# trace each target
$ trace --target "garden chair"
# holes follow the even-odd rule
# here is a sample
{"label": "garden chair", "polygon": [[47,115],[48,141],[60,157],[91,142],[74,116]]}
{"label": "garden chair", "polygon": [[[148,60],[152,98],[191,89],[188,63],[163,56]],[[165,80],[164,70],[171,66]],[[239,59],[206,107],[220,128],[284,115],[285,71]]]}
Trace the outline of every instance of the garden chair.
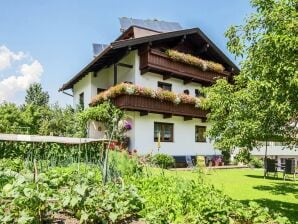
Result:
{"label": "garden chair", "polygon": [[273,159],[267,158],[266,157],[265,164],[264,177],[265,179],[268,175],[269,177],[270,172],[271,174],[272,172],[274,177],[278,177],[277,168],[277,161]]}
{"label": "garden chair", "polygon": [[283,174],[283,179],[285,180],[286,175],[293,175],[293,179],[294,181],[296,180],[296,176],[297,172],[295,169],[295,159],[286,159],[285,162],[285,168]]}
{"label": "garden chair", "polygon": [[186,161],[188,169],[189,168],[194,168],[194,166],[191,156],[185,156]]}

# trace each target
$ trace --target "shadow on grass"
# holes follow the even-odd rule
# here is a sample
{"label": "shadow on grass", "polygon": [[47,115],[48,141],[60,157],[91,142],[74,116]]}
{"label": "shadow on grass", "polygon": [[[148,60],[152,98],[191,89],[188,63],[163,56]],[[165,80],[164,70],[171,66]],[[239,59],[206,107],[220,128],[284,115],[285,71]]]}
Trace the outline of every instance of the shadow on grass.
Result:
{"label": "shadow on grass", "polygon": [[[290,184],[285,182],[283,183],[271,183],[271,186],[265,185],[258,185],[253,187],[254,189],[262,191],[266,191],[271,193],[275,195],[279,195],[294,194],[295,198],[298,198],[298,186],[293,184]],[[298,207],[297,209],[297,214],[298,212]]]}
{"label": "shadow on grass", "polygon": [[298,218],[298,204],[296,203],[282,202],[282,201],[267,199],[257,199],[253,200],[238,200],[242,203],[247,204],[252,201],[253,201],[259,204],[260,206],[269,208],[270,212],[273,213],[279,213],[283,216],[286,217],[293,223],[297,222]]}
{"label": "shadow on grass", "polygon": [[263,175],[245,175],[245,176],[253,178],[262,179],[266,180],[266,179],[273,180],[284,180],[280,177],[276,178],[277,177],[271,176],[267,176],[265,179],[264,177]]}

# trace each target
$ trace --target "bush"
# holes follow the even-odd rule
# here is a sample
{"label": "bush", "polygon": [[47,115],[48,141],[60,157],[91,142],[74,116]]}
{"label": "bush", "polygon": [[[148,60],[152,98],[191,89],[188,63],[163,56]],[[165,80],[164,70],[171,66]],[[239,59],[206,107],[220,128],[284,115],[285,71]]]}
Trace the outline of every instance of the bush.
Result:
{"label": "bush", "polygon": [[249,165],[250,165],[255,168],[260,168],[264,167],[264,163],[263,160],[255,157],[252,157],[250,163],[249,161]]}
{"label": "bush", "polygon": [[245,148],[241,148],[243,149],[240,149],[238,153],[235,157],[235,160],[238,162],[245,163],[243,164],[248,164],[251,159],[251,155],[249,150]]}
{"label": "bush", "polygon": [[164,154],[157,154],[152,157],[152,163],[155,165],[159,166],[161,168],[167,169],[173,167],[173,166],[175,162],[174,158],[172,156]]}
{"label": "bush", "polygon": [[110,176],[115,177],[122,177],[136,175],[142,175],[142,165],[139,163],[137,154],[133,153],[129,154],[127,151],[123,150],[119,152],[115,151],[110,151],[109,154],[109,166]]}

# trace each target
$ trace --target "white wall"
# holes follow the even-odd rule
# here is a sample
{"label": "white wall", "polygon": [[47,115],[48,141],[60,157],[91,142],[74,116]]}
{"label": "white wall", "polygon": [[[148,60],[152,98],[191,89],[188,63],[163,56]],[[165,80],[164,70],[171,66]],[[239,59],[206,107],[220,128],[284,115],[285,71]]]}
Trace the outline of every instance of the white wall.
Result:
{"label": "white wall", "polygon": [[98,138],[102,139],[106,138],[103,124],[102,124],[99,122],[95,121],[91,121],[89,124],[87,135],[90,138]]}
{"label": "white wall", "polygon": [[126,81],[130,82],[135,83],[135,75],[137,70],[138,72],[139,68],[140,67],[136,67],[135,64],[136,57],[138,57],[137,49],[136,50],[132,51],[126,56],[118,62],[130,65],[133,65],[133,68],[128,68],[120,66],[118,66],[118,78],[117,83],[121,83]]}
{"label": "white wall", "polygon": [[[110,66],[110,67],[103,69],[92,75],[91,80],[91,85],[92,97],[96,95],[97,95],[97,88],[106,89],[112,86],[113,86],[113,66]],[[90,99],[91,101],[91,98]]]}
{"label": "white wall", "polygon": [[83,91],[84,93],[84,106],[85,108],[89,106],[90,100],[92,96],[91,83],[91,73],[90,73],[87,75],[78,82],[73,86],[73,104],[75,108],[78,104],[79,106],[79,96]]}
{"label": "white wall", "polygon": [[[91,72],[73,86],[73,96],[74,94],[73,102],[74,106],[79,105],[79,94],[84,93],[84,105],[86,109],[91,101],[92,97],[97,96],[97,88],[106,89],[111,88],[114,84],[114,68],[112,64],[110,67],[102,69],[94,74],[95,73]],[[137,54],[137,50],[131,52],[118,62],[133,65],[133,68],[129,68],[118,66],[118,78],[117,83],[121,83],[126,81],[130,82],[135,83],[135,76],[136,70],[140,69],[134,65],[136,60]]]}
{"label": "white wall", "polygon": [[173,116],[172,118],[164,119],[162,115],[158,114],[151,114],[151,113],[146,116],[139,116],[139,112],[128,112],[129,116],[134,119],[133,120],[132,128],[130,137],[132,138],[130,148],[133,149],[137,149],[140,154],[157,153],[157,144],[154,140],[154,122],[159,122],[174,123],[174,142],[161,142],[160,153],[165,153],[171,155],[179,156],[192,155],[209,155],[220,154],[220,152],[214,149],[210,142],[205,143],[195,142],[195,125],[207,126],[208,127],[207,123],[202,123],[200,119],[195,119],[187,121],[184,121],[183,117]]}

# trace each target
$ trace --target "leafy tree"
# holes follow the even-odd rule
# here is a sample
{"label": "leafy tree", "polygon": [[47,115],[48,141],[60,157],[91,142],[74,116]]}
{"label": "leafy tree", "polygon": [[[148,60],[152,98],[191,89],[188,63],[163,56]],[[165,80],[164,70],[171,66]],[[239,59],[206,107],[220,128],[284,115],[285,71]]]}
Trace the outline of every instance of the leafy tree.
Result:
{"label": "leafy tree", "polygon": [[44,106],[48,105],[49,101],[49,96],[48,92],[45,91],[44,92],[40,83],[34,83],[29,86],[30,87],[26,90],[25,103],[28,104],[33,104],[39,106]]}
{"label": "leafy tree", "polygon": [[22,120],[20,115],[21,113],[20,109],[15,104],[11,103],[2,103],[4,104],[0,104],[0,132],[3,133],[13,133],[22,126]]}
{"label": "leafy tree", "polygon": [[298,40],[298,20],[297,1],[293,0],[252,0],[251,3],[255,9],[255,13],[251,14],[246,20],[244,25],[233,26],[225,33],[228,38],[228,49],[237,57],[242,57],[241,68],[240,74],[236,76],[233,83],[229,83],[225,80],[218,80],[215,85],[204,90],[208,96],[203,105],[204,107],[210,109],[209,119],[213,125],[208,133],[215,141],[217,147],[223,149],[230,149],[234,147],[246,147],[250,149],[258,144],[257,140],[267,141],[268,140],[279,140],[286,141],[290,145],[297,144],[298,102],[297,98],[298,94],[297,52]]}
{"label": "leafy tree", "polygon": [[48,115],[50,112],[48,107],[43,107],[33,104],[27,104],[29,105],[24,105],[21,110],[21,118],[24,125],[29,128],[29,134],[39,134],[40,127],[43,121]]}
{"label": "leafy tree", "polygon": [[52,134],[56,136],[74,136],[83,137],[80,133],[80,132],[77,119],[76,112],[71,106],[67,106],[64,108],[60,107],[58,103],[55,104],[50,106],[48,112],[49,113],[45,113],[45,117],[41,121],[41,123],[39,129],[39,134],[45,135],[49,135]]}

